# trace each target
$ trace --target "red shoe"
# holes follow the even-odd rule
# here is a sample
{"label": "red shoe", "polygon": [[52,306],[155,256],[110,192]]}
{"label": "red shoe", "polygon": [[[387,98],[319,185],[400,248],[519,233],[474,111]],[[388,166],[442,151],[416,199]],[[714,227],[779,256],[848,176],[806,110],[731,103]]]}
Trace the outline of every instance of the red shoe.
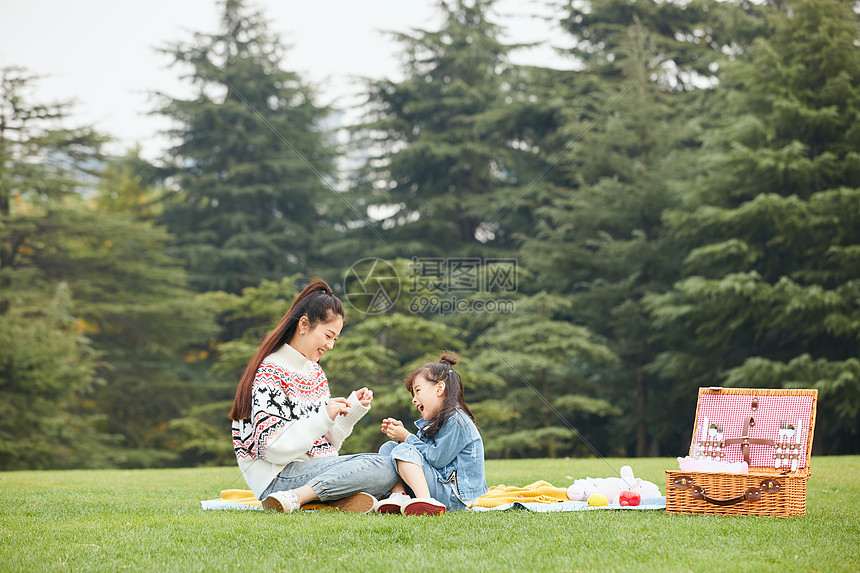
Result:
{"label": "red shoe", "polygon": [[402,507],[402,513],[405,515],[440,515],[445,513],[446,509],[445,505],[431,498],[416,498],[411,500]]}

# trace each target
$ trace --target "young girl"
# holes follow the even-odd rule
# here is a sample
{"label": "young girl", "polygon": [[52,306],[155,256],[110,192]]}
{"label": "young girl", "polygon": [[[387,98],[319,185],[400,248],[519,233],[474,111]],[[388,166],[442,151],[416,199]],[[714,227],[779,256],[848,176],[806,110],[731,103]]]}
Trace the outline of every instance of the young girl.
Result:
{"label": "young girl", "polygon": [[[389,418],[383,421],[381,431],[394,441],[387,442],[380,448],[379,453],[391,456],[402,481],[392,488],[392,495],[380,502],[377,509],[378,513],[402,513],[408,515],[434,515],[444,513],[447,508],[453,511],[464,509],[478,497],[487,492],[484,470],[484,452],[482,440],[471,412],[465,402],[461,377],[452,367],[458,362],[454,355],[443,353],[439,362],[428,363],[411,373],[404,382],[413,397],[412,401],[422,416],[415,423],[418,429],[417,436],[407,431],[401,421]],[[415,498],[406,495],[407,486]]]}
{"label": "young girl", "polygon": [[344,325],[344,308],[325,281],[317,280],[302,291],[275,329],[267,336],[248,365],[239,383],[231,413],[233,444],[239,466],[248,485],[266,508],[288,513],[297,510],[302,504],[318,500],[347,511],[368,512],[374,508],[377,496],[385,495],[399,481],[388,457],[377,454],[338,455],[339,448],[352,431],[354,425],[370,408],[373,396],[369,389],[361,388],[347,397],[331,397],[328,382],[319,362],[324,353],[331,350]]}

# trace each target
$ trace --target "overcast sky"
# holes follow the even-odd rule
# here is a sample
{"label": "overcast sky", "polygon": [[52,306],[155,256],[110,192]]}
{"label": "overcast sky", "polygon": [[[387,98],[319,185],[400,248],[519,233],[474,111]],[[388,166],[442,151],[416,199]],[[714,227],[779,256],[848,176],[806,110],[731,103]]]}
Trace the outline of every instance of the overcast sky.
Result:
{"label": "overcast sky", "polygon": [[[219,8],[214,0],[0,0],[0,67],[21,66],[42,77],[38,87],[40,101],[74,100],[74,123],[87,123],[118,140],[110,150],[117,153],[136,143],[142,146],[145,158],[155,159],[166,145],[166,140],[158,134],[169,126],[168,119],[147,114],[156,106],[150,94],[156,90],[179,97],[189,95],[189,85],[181,80],[179,68],[168,69],[169,58],[155,51],[168,43],[191,40],[193,32],[211,33],[218,30]],[[279,35],[282,43],[290,47],[282,66],[298,73],[317,88],[321,103],[353,108],[358,90],[355,76],[400,79],[400,46],[383,31],[407,32],[414,28],[438,29],[441,20],[436,0],[252,0],[251,5],[261,10],[269,20],[270,30]],[[547,46],[514,54],[513,61],[557,67],[570,67],[565,60],[557,56],[551,46],[566,43],[558,28],[539,17],[552,13],[544,0],[501,0],[496,4],[494,21],[506,28],[505,43],[545,42]]]}

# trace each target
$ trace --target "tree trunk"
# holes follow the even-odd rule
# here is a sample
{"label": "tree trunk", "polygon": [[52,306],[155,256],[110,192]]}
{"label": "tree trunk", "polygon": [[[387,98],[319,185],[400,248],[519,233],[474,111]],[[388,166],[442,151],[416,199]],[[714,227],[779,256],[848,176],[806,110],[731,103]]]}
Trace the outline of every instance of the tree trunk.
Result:
{"label": "tree trunk", "polygon": [[[549,392],[547,380],[547,372],[545,368],[541,375],[541,385],[542,395],[546,405],[550,404],[549,396]],[[557,449],[554,441],[551,437],[547,443],[547,456],[550,458],[555,458],[557,454]],[[544,427],[550,427],[552,423],[552,418],[548,408],[546,408],[543,423],[544,421]]]}
{"label": "tree trunk", "polygon": [[644,371],[644,367],[639,363],[636,373],[637,398],[636,415],[637,422],[636,433],[637,438],[636,449],[636,457],[645,457],[648,453],[648,429],[646,417],[647,405],[646,383]]}

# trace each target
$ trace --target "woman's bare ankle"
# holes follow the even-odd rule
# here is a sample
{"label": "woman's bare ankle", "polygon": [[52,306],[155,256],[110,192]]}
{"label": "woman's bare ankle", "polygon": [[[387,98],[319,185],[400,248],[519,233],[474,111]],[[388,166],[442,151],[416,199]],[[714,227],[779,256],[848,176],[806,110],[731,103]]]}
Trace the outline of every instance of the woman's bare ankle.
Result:
{"label": "woman's bare ankle", "polygon": [[292,491],[298,499],[301,505],[315,501],[317,501],[319,498],[316,492],[308,485],[305,485],[300,487],[293,490]]}

